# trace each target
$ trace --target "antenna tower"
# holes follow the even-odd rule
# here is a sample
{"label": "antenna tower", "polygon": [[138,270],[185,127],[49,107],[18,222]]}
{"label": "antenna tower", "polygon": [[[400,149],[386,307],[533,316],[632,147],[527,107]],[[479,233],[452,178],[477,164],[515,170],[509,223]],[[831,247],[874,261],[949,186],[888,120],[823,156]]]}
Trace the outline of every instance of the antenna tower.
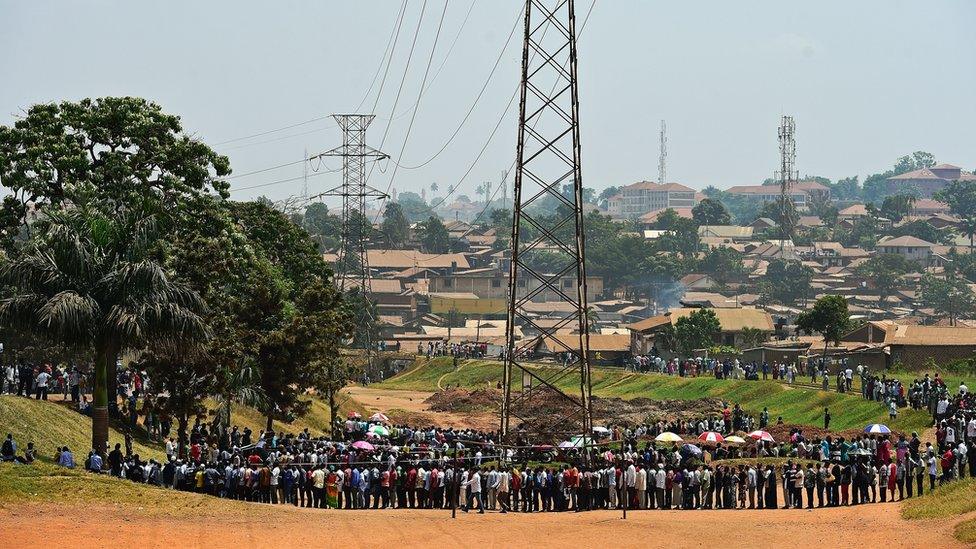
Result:
{"label": "antenna tower", "polygon": [[[526,0],[525,5],[524,31],[509,281],[509,301],[503,381],[504,397],[501,412],[501,440],[523,443],[556,443],[581,433],[589,436],[592,431],[587,297],[586,288],[578,92],[577,79],[576,19],[573,0]],[[538,316],[527,311],[525,305],[540,299],[559,302],[556,322],[538,323]],[[546,199],[555,199],[560,207],[548,215],[533,212],[532,206]],[[541,254],[554,254],[563,259],[542,272],[535,260]],[[541,350],[557,357],[556,363],[540,366],[529,358]],[[516,339],[516,325],[537,335]],[[562,192],[565,185],[572,193]]]}
{"label": "antenna tower", "polygon": [[666,183],[666,170],[667,148],[666,125],[666,121],[661,119],[660,136],[659,174],[658,183],[662,185]]}
{"label": "antenna tower", "polygon": [[781,253],[786,240],[792,238],[792,226],[788,222],[789,210],[792,205],[791,190],[798,177],[795,167],[795,159],[796,155],[794,138],[795,128],[793,117],[784,115],[781,119],[781,123],[778,130],[778,137],[780,152],[780,167],[776,178],[779,182],[780,190],[780,217],[779,221],[781,237]]}

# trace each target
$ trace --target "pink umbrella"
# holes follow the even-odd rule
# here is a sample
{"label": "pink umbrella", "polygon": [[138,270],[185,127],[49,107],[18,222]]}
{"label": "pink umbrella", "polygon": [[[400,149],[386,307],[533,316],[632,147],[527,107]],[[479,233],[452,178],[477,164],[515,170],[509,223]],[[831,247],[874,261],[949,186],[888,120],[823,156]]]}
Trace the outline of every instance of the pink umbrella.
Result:
{"label": "pink umbrella", "polygon": [[348,417],[350,419],[357,419],[361,418],[361,416],[358,412],[352,411],[353,412],[349,412]]}
{"label": "pink umbrella", "polygon": [[375,422],[382,422],[384,423],[390,421],[387,415],[377,412],[370,416],[369,420]]}
{"label": "pink umbrella", "polygon": [[757,430],[752,432],[747,435],[754,440],[760,440],[770,442],[775,442],[771,434],[766,431],[761,430]]}
{"label": "pink umbrella", "polygon": [[365,441],[357,441],[352,444],[354,448],[362,450],[371,451],[376,448],[370,443]]}
{"label": "pink umbrella", "polygon": [[720,433],[711,431],[706,431],[698,437],[701,442],[712,443],[720,443],[725,441],[724,437]]}

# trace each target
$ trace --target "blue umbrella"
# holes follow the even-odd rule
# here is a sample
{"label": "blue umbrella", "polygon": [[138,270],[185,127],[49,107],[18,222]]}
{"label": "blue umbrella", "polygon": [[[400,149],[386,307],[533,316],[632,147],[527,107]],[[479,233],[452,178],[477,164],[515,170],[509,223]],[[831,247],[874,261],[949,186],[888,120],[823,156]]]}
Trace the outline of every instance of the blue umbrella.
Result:
{"label": "blue umbrella", "polygon": [[685,444],[680,451],[682,455],[689,456],[702,456],[702,451],[698,446],[691,444]]}
{"label": "blue umbrella", "polygon": [[864,431],[867,434],[890,434],[891,430],[885,425],[881,424],[871,424],[867,425]]}

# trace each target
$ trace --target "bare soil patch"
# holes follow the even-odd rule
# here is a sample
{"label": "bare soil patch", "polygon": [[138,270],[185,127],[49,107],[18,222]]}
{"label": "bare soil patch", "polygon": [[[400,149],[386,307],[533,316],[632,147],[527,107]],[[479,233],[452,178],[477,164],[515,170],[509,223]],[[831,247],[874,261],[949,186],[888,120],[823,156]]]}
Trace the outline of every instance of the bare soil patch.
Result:
{"label": "bare soil patch", "polygon": [[[893,504],[815,510],[729,511],[632,511],[624,521],[618,512],[507,514],[462,514],[452,521],[449,511],[388,510],[352,511],[312,510],[254,504],[250,506],[235,506],[225,515],[176,517],[133,514],[116,506],[83,506],[33,505],[0,509],[0,547],[29,547],[38,544],[37,517],[44,517],[44,531],[57,533],[57,545],[67,547],[158,547],[162,548],[285,547],[567,547],[597,547],[605,545],[611,535],[614,547],[740,547],[837,547],[851,545],[892,548],[925,547],[955,548],[964,546],[952,538],[952,521],[904,521]],[[254,507],[253,513],[241,508]]]}

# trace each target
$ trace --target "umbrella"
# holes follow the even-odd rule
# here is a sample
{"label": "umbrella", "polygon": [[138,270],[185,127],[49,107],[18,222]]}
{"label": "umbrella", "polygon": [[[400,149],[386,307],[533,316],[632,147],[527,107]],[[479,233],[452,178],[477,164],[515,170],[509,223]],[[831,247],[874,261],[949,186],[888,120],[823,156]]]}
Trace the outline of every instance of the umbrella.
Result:
{"label": "umbrella", "polygon": [[679,442],[683,440],[681,437],[676,434],[669,432],[664,432],[655,437],[655,441],[662,442]]}
{"label": "umbrella", "polygon": [[700,441],[708,443],[722,443],[725,439],[720,433],[711,431],[704,432],[698,437]]}
{"label": "umbrella", "polygon": [[348,417],[350,419],[357,419],[361,418],[361,416],[358,412],[352,411],[353,412],[349,412]]}
{"label": "umbrella", "polygon": [[745,443],[745,440],[738,436],[730,436],[725,438],[725,441],[731,443]]}
{"label": "umbrella", "polygon": [[881,424],[871,424],[867,425],[864,431],[867,434],[890,434],[891,432],[889,428],[885,425]]}
{"label": "umbrella", "polygon": [[576,435],[570,438],[570,442],[576,447],[584,446],[588,444],[592,444],[592,440],[591,437],[587,437],[580,435]]}
{"label": "umbrella", "polygon": [[873,455],[871,451],[866,449],[860,448],[856,448],[848,452],[850,456],[851,455],[869,456]]}
{"label": "umbrella", "polygon": [[695,456],[701,456],[703,452],[699,447],[692,444],[684,444],[680,451],[683,454]]}
{"label": "umbrella", "polygon": [[352,444],[354,448],[362,450],[371,451],[375,449],[373,445],[368,442],[364,441],[357,441]]}
{"label": "umbrella", "polygon": [[376,433],[372,432],[368,432],[364,435],[368,438],[378,438],[381,436]]}
{"label": "umbrella", "polygon": [[574,442],[568,441],[564,441],[559,444],[559,448],[574,448],[575,446]]}
{"label": "umbrella", "polygon": [[389,419],[386,415],[379,412],[377,412],[370,416],[369,420],[375,422],[379,422],[384,423],[389,422]]}
{"label": "umbrella", "polygon": [[775,442],[771,434],[766,431],[757,430],[748,434],[749,437],[755,440],[760,440],[768,442]]}
{"label": "umbrella", "polygon": [[606,434],[610,434],[611,432],[608,428],[599,426],[596,426],[591,429],[594,433],[603,435]]}
{"label": "umbrella", "polygon": [[382,425],[373,425],[369,428],[369,432],[374,434],[378,436],[389,436],[389,429]]}

